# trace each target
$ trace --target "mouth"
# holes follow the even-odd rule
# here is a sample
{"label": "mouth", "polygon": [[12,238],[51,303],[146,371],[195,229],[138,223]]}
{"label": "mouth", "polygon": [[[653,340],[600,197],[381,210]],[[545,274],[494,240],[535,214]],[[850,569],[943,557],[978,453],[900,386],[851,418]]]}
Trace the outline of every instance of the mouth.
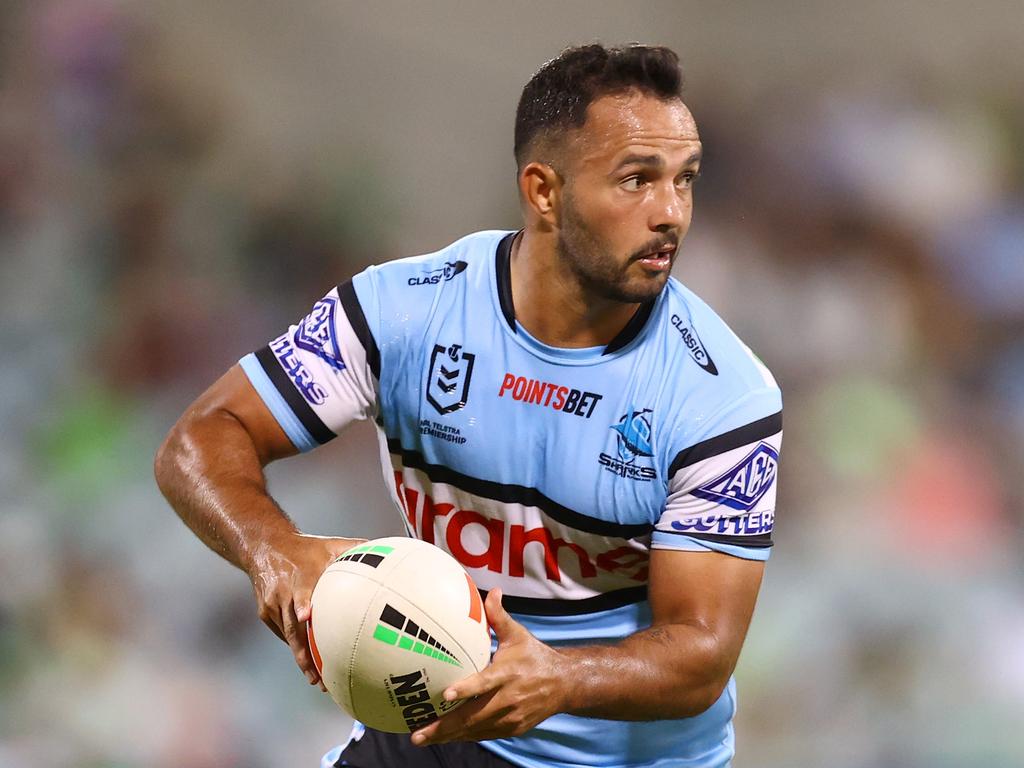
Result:
{"label": "mouth", "polygon": [[676,245],[667,244],[661,248],[650,253],[638,257],[637,261],[645,267],[652,270],[659,271],[667,270],[671,267],[673,254],[676,252]]}

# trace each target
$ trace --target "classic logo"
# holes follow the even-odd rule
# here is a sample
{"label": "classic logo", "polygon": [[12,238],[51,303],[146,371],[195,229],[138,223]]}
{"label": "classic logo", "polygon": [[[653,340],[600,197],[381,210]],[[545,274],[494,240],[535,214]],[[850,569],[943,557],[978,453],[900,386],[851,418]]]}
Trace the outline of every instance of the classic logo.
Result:
{"label": "classic logo", "polygon": [[735,466],[712,480],[703,484],[691,492],[695,496],[724,505],[736,510],[751,511],[770,489],[774,482],[777,472],[778,451],[763,441],[758,446]]}
{"label": "classic logo", "polygon": [[426,395],[427,401],[442,415],[456,411],[464,407],[468,399],[475,355],[462,351],[461,345],[453,345],[446,347],[442,345],[435,345],[432,352],[428,376]]}
{"label": "classic logo", "polygon": [[335,333],[335,314],[338,301],[332,296],[327,296],[316,303],[311,311],[298,326],[294,334],[294,342],[297,347],[316,355],[337,371],[345,370],[345,365]]}
{"label": "classic logo", "polygon": [[410,277],[407,282],[410,286],[430,284],[436,284],[442,281],[447,282],[462,272],[467,268],[468,263],[464,261],[459,260],[454,262],[445,263],[443,267],[427,271],[423,276],[417,277]]}
{"label": "classic logo", "polygon": [[631,408],[611,429],[616,432],[617,450],[617,458],[602,452],[599,456],[599,463],[607,470],[620,476],[640,481],[649,481],[656,477],[656,470],[650,466],[641,466],[636,463],[639,458],[649,458],[653,456],[651,423],[648,414],[652,413],[651,409],[638,410]]}
{"label": "classic logo", "polygon": [[672,314],[671,322],[681,336],[684,344],[691,356],[698,365],[709,374],[717,376],[718,370],[714,362],[694,329],[690,326],[677,314]]}
{"label": "classic logo", "polygon": [[287,335],[283,335],[270,344],[270,349],[302,395],[309,402],[314,405],[322,405],[327,399],[329,393],[317,382],[298,356],[292,342]]}

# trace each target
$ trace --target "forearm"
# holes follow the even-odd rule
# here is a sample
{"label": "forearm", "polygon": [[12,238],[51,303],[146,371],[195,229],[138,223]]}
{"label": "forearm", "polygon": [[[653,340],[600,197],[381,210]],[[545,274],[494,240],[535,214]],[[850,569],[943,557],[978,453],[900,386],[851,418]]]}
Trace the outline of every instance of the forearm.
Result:
{"label": "forearm", "polygon": [[690,717],[705,711],[719,698],[732,671],[712,633],[697,626],[685,624],[662,624],[636,633],[614,645],[603,645],[558,649],[565,662],[563,711],[584,716],[636,721]]}
{"label": "forearm", "polygon": [[187,415],[171,432],[158,452],[155,463],[155,475],[162,493],[180,517],[206,545],[236,566],[249,573],[260,556],[262,543],[298,533],[294,525],[268,494],[262,464],[250,437],[241,423],[227,411],[220,411],[189,419]]}

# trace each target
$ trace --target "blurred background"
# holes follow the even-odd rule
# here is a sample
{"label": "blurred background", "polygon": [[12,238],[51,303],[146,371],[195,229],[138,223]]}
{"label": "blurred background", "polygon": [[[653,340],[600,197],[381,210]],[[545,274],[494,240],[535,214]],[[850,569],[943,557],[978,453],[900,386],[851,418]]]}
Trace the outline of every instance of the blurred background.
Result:
{"label": "blurred background", "polygon": [[[739,670],[738,768],[1024,766],[1024,56],[1024,10],[1018,2],[759,3],[436,2],[1,0],[0,5],[0,339],[7,350],[0,377],[0,767],[100,766],[173,768],[308,766],[347,735],[348,722],[328,698],[306,685],[286,647],[258,622],[248,580],[199,544],[162,500],[152,480],[151,455],[182,409],[223,370],[303,315],[320,294],[370,263],[431,251],[473,230],[519,226],[511,148],[514,110],[522,84],[565,45],[593,40],[668,43],[680,53],[706,154],[693,225],[675,274],[704,297],[767,362],[785,390],[786,427],[775,550]],[[309,532],[373,536],[399,531],[398,515],[386,501],[371,430],[359,427],[313,455],[271,467],[272,492]]]}

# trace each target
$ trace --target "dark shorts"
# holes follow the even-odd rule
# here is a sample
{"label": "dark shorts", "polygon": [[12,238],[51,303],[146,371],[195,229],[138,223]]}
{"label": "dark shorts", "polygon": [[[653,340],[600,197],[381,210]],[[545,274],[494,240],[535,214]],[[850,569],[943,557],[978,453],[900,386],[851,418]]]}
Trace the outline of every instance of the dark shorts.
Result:
{"label": "dark shorts", "polygon": [[473,742],[444,744],[425,747],[414,747],[408,734],[393,734],[357,727],[353,733],[353,737],[338,755],[333,751],[326,756],[323,763],[324,768],[328,766],[359,768],[516,768],[512,764]]}

